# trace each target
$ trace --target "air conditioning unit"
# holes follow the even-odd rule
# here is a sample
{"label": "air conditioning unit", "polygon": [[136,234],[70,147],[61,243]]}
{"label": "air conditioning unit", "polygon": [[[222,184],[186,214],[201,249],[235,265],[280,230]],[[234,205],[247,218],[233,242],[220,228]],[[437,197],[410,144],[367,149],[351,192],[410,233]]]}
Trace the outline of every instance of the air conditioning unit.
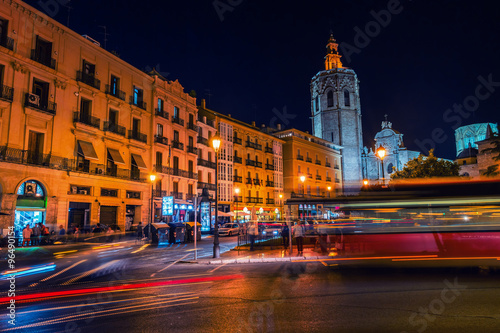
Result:
{"label": "air conditioning unit", "polygon": [[71,189],[72,194],[77,194],[77,186],[72,186]]}
{"label": "air conditioning unit", "polygon": [[80,189],[79,194],[86,195],[87,195],[87,190],[81,190]]}
{"label": "air conditioning unit", "polygon": [[97,174],[103,174],[103,169],[98,167],[96,167],[95,172]]}
{"label": "air conditioning unit", "polygon": [[28,98],[29,103],[36,106],[40,106],[40,96],[32,93],[29,93]]}

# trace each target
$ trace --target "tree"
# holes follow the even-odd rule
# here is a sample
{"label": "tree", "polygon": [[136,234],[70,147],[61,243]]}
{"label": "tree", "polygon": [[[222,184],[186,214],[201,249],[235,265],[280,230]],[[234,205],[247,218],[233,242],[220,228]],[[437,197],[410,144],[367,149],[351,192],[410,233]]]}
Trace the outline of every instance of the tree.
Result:
{"label": "tree", "polygon": [[[492,146],[483,150],[482,149],[482,153],[488,153],[497,156],[493,156],[492,159],[497,162],[500,161],[500,140],[497,135],[493,141],[491,141]],[[500,171],[498,169],[498,164],[495,164],[488,166],[486,170],[483,173],[484,176],[489,177],[496,177],[500,175]]]}
{"label": "tree", "polygon": [[409,161],[403,169],[395,172],[391,175],[391,179],[425,178],[436,177],[459,177],[459,167],[457,163],[436,158],[431,149],[428,157],[421,155]]}

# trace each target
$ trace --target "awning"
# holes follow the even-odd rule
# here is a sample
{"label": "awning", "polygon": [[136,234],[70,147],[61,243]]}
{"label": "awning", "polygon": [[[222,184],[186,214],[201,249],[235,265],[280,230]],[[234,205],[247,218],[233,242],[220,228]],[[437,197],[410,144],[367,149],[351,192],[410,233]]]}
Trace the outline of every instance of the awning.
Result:
{"label": "awning", "polygon": [[132,158],[132,163],[140,169],[147,169],[147,167],[142,157],[142,156],[135,154],[131,154]]}
{"label": "awning", "polygon": [[92,160],[98,160],[98,157],[92,143],[85,141],[78,140],[78,153],[84,157],[85,159]]}
{"label": "awning", "polygon": [[117,164],[125,165],[125,163],[118,150],[110,148],[108,148],[108,153],[114,163]]}

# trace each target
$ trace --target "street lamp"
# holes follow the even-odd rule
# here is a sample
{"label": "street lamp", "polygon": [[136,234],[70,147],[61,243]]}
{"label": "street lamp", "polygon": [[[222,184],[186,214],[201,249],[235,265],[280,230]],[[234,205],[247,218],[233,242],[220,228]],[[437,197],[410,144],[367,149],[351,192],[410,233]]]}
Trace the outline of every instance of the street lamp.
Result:
{"label": "street lamp", "polygon": [[280,215],[281,220],[284,220],[284,208],[283,199],[283,195],[281,192],[279,195],[280,200],[280,204],[281,208]]}
{"label": "street lamp", "polygon": [[[303,198],[304,196],[305,198],[305,192],[304,185],[306,178],[306,176],[305,175],[301,175],[299,178],[302,183]],[[304,214],[304,221],[306,220],[306,216],[305,215],[307,214]],[[307,212],[307,209],[304,210]],[[304,206],[306,206],[305,204]]]}
{"label": "street lamp", "polygon": [[152,240],[152,223],[154,223],[154,184],[156,177],[156,175],[155,174],[151,174],[150,173],[149,178],[151,182],[151,217],[148,230],[148,235],[151,242]]}
{"label": "street lamp", "polygon": [[236,206],[237,201],[238,203],[238,197],[240,190],[239,188],[235,188],[235,194],[236,192],[235,201],[234,208],[236,215],[236,221],[238,224],[238,215],[237,211],[238,213]]}
{"label": "street lamp", "polygon": [[328,196],[330,199],[331,195],[331,191],[332,187],[330,186],[327,187],[328,192]]}
{"label": "street lamp", "polygon": [[378,157],[379,157],[381,161],[382,175],[382,181],[385,186],[384,173],[383,161],[386,154],[386,151],[384,147],[382,146],[381,146],[377,149],[376,153]]}
{"label": "street lamp", "polygon": [[218,152],[220,147],[221,141],[220,137],[216,134],[212,139],[212,146],[215,152],[216,161],[215,178],[215,216],[214,233],[213,254],[213,258],[219,258],[220,256],[219,240],[218,227]]}

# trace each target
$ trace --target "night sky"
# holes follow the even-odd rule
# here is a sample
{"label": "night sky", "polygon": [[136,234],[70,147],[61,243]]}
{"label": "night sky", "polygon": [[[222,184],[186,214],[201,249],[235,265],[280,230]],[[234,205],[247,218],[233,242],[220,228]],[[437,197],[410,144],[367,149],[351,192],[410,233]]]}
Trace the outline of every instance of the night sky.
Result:
{"label": "night sky", "polygon": [[[477,122],[499,122],[498,106],[500,101],[500,49],[498,39],[500,28],[500,5],[495,1],[421,1],[401,1],[390,18],[390,23],[376,31],[372,11],[386,10],[392,1],[294,1],[222,0],[218,1],[186,0],[179,1],[71,0],[69,27],[81,34],[87,34],[104,44],[103,26],[107,27],[108,39],[105,49],[117,51],[122,59],[141,69],[155,68],[170,80],[178,79],[187,92],[195,90],[199,99],[207,98],[208,107],[247,122],[256,121],[258,125],[283,122],[273,118],[285,108],[287,115],[285,127],[311,131],[309,81],[324,65],[325,46],[331,29],[339,45],[344,65],[355,70],[359,78],[363,121],[364,145],[371,146],[385,113],[395,129],[404,134],[405,145],[410,149],[423,151],[415,141],[430,139],[434,130],[437,135],[436,156],[454,159],[455,154],[454,127]],[[35,1],[27,1],[66,25],[68,18],[68,9],[62,6],[45,10]],[[356,29],[365,31],[366,27],[374,29],[365,45],[356,42]],[[482,100],[476,105],[476,88],[480,85],[479,76],[499,84],[479,89]],[[465,100],[470,104],[468,112],[465,107],[461,113],[447,112],[455,104],[462,104]],[[349,54],[345,52],[350,46],[358,48]],[[215,10],[214,3],[219,5],[219,13]]]}

